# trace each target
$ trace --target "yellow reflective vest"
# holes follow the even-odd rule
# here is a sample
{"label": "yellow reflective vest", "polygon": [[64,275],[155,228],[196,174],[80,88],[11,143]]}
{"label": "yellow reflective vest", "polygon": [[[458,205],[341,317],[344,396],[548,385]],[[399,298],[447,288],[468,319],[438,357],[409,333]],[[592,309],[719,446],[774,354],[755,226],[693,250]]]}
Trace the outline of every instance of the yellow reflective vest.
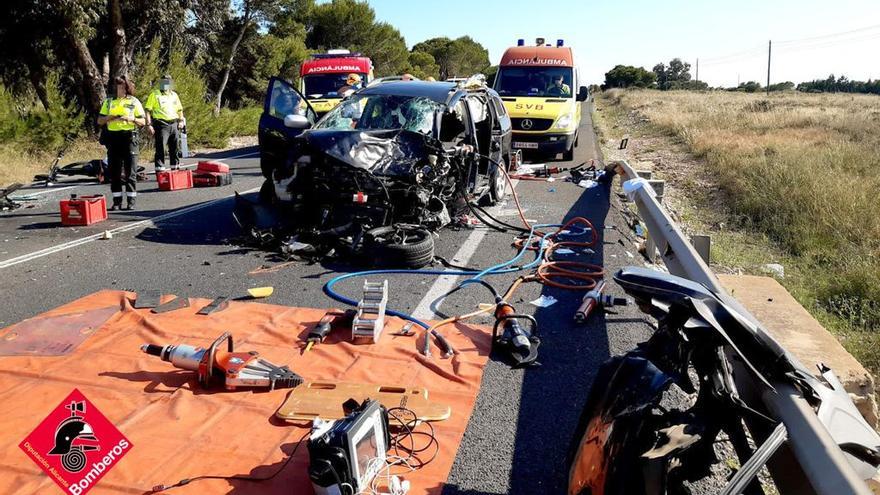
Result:
{"label": "yellow reflective vest", "polygon": [[173,91],[163,92],[155,88],[148,96],[144,108],[149,111],[152,118],[165,121],[178,120],[179,114],[183,109],[181,102],[177,93]]}
{"label": "yellow reflective vest", "polygon": [[[127,96],[123,98],[109,98],[105,100],[99,113],[104,116],[127,116],[131,118],[142,118],[145,116],[144,109],[139,100],[133,96]],[[129,122],[118,120],[107,122],[107,127],[109,131],[131,131],[136,129],[137,125],[133,122]]]}

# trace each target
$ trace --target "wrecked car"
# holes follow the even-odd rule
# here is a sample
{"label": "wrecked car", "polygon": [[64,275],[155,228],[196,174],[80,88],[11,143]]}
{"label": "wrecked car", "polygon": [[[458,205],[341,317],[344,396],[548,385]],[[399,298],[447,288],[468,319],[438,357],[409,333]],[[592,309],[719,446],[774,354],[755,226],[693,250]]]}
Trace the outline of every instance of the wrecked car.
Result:
{"label": "wrecked car", "polygon": [[260,128],[261,167],[266,180],[260,192],[261,204],[274,206],[290,231],[319,237],[352,238],[355,245],[363,236],[370,240],[370,230],[404,224],[411,234],[419,229],[436,230],[448,224],[466,209],[469,201],[492,205],[502,200],[506,187],[505,171],[511,155],[511,122],[498,95],[483,84],[462,85],[445,82],[400,81],[383,83],[360,90],[342,102],[317,122],[308,103],[296,90],[280,80],[272,80]]}

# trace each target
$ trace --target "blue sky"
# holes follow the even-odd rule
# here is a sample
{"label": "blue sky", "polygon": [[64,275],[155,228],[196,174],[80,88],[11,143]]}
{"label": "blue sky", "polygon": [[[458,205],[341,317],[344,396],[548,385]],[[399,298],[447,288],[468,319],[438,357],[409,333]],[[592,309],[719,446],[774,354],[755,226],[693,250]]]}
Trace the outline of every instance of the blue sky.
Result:
{"label": "blue sky", "polygon": [[506,47],[514,45],[519,37],[532,44],[537,36],[553,41],[560,37],[574,49],[583,78],[590,83],[601,83],[605,72],[617,64],[643,66],[649,70],[657,63],[679,57],[693,65],[700,57],[700,79],[715,85],[735,86],[738,80],[766,80],[767,40],[774,42],[771,82],[790,80],[795,82],[824,77],[831,73],[844,74],[853,79],[880,78],[880,0],[797,1],[793,0],[752,0],[722,1],[666,0],[595,1],[583,0],[468,0],[417,1],[407,0],[368,0],[380,20],[391,23],[401,31],[409,45],[436,36],[455,37],[469,35],[487,47],[492,63],[497,63]]}

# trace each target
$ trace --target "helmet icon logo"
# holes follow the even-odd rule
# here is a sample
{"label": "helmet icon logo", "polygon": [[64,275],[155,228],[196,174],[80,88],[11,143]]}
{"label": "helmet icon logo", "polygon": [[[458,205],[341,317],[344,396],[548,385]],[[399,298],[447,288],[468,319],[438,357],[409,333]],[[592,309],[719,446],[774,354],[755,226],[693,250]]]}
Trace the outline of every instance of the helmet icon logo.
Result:
{"label": "helmet icon logo", "polygon": [[521,128],[525,130],[528,130],[532,128],[534,124],[532,120],[527,118],[521,121]]}
{"label": "helmet icon logo", "polygon": [[126,437],[102,414],[100,410],[77,389],[73,389],[61,402],[57,404],[32,432],[19,443],[19,448],[53,481],[66,493],[73,495],[86,495],[125,455],[133,447]]}
{"label": "helmet icon logo", "polygon": [[69,410],[71,415],[60,422],[57,427],[55,433],[54,446],[48,455],[61,457],[62,468],[71,473],[77,473],[83,470],[88,462],[85,452],[99,449],[98,440],[91,425],[83,420],[83,416],[86,411],[85,401],[73,401],[64,407]]}

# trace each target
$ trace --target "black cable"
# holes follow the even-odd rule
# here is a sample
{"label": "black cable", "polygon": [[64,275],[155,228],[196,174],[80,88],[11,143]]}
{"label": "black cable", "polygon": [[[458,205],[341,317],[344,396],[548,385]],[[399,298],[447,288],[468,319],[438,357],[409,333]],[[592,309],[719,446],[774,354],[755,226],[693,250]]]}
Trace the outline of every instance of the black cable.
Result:
{"label": "black cable", "polygon": [[457,265],[440,256],[435,255],[434,260],[438,262],[445,267],[465,271],[471,271],[478,272],[482,270],[480,269],[459,265]]}
{"label": "black cable", "polygon": [[527,234],[531,231],[522,227],[509,224],[503,221],[498,219],[489,213],[484,209],[477,204],[475,207],[495,222],[509,229],[517,231],[521,233]]}
{"label": "black cable", "polygon": [[488,227],[499,232],[506,233],[507,229],[490,223],[478,213],[470,201],[468,201],[466,197],[462,197],[468,208],[475,217],[481,222]]}
{"label": "black cable", "polygon": [[294,457],[300,446],[303,444],[306,437],[310,435],[311,429],[300,438],[296,446],[280,468],[276,470],[273,474],[263,477],[248,476],[242,475],[231,475],[227,476],[217,475],[203,475],[190,478],[185,478],[170,486],[158,485],[152,488],[151,493],[157,493],[169,490],[173,488],[184,486],[196,481],[212,479],[221,480],[232,480],[258,482],[267,481],[274,478],[283,471]]}
{"label": "black cable", "polygon": [[[399,423],[403,431],[392,436],[391,446],[399,460],[390,463],[390,465],[403,464],[415,469],[420,469],[434,460],[438,455],[440,448],[433,425],[426,421],[419,421],[418,416],[410,409],[403,407],[388,408],[388,415]],[[417,449],[414,438],[417,434],[428,437],[428,442],[423,446]],[[433,453],[427,460],[423,460],[417,455],[429,449],[435,445]],[[404,413],[408,417],[413,418],[405,421],[399,417],[398,412]],[[430,431],[416,431],[417,427],[425,425]],[[409,439],[409,448],[402,444]],[[407,453],[406,457],[400,455],[401,450]],[[414,460],[416,465],[411,464]]]}

